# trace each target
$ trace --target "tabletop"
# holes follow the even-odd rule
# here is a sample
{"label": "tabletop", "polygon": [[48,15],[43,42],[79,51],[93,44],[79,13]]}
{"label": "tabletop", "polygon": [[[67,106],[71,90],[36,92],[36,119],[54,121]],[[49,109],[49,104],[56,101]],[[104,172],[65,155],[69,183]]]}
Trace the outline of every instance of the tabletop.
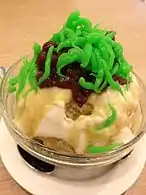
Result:
{"label": "tabletop", "polygon": [[[6,0],[0,0],[0,64],[8,67],[22,56],[30,52],[33,44],[35,41],[42,43],[49,39],[52,33],[57,31],[61,26],[70,12],[76,10],[80,10],[82,16],[88,17],[95,23],[99,23],[101,26],[113,29],[117,32],[117,40],[123,44],[125,55],[129,62],[134,66],[135,70],[146,83],[146,54],[145,56],[146,48],[146,5],[144,0],[109,0],[111,1],[103,0],[102,1],[96,0],[63,0],[59,1],[55,0],[51,1],[52,0],[12,0],[14,1]],[[0,195],[27,195],[28,193],[23,190],[14,182],[5,169],[1,161],[0,162]],[[128,195],[146,195],[146,167],[137,183],[125,194]]]}

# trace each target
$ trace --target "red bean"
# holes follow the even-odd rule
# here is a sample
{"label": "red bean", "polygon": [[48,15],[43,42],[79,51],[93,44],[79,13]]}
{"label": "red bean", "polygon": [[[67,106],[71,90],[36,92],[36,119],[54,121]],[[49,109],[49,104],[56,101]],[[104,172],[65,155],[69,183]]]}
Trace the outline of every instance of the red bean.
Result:
{"label": "red bean", "polygon": [[120,85],[122,85],[127,84],[127,80],[117,75],[114,75],[113,78],[113,80],[117,81]]}
{"label": "red bean", "polygon": [[39,54],[39,55],[36,61],[37,66],[38,66],[39,71],[44,71],[44,66],[46,58],[47,53],[43,51]]}
{"label": "red bean", "polygon": [[42,49],[44,52],[48,52],[48,49],[52,46],[56,46],[56,43],[52,41],[50,41],[46,42],[43,46]]}

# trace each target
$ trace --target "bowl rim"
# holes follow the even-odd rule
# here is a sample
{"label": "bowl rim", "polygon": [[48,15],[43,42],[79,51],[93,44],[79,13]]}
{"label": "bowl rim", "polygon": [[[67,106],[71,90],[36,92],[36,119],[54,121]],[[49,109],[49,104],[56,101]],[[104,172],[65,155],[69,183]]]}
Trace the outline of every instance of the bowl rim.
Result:
{"label": "bowl rim", "polygon": [[[143,119],[142,118],[142,123],[140,128],[140,132],[131,140],[127,143],[120,146],[108,152],[93,154],[80,154],[74,153],[76,154],[64,152],[58,152],[46,147],[24,134],[16,125],[12,119],[10,119],[7,109],[6,103],[4,100],[4,93],[5,85],[8,79],[10,74],[15,67],[21,62],[21,59],[20,59],[17,61],[9,67],[6,73],[2,79],[1,85],[0,88],[0,100],[2,111],[2,115],[6,124],[7,121],[9,125],[13,130],[16,135],[21,137],[21,139],[27,140],[31,143],[36,145],[36,146],[42,150],[43,149],[49,153],[47,154],[51,154],[50,160],[52,160],[52,158],[55,155],[59,157],[69,159],[69,158],[74,159],[79,161],[79,164],[82,164],[82,161],[87,161],[87,163],[93,161],[93,162],[103,160],[103,158],[108,159],[114,156],[115,156],[128,148],[137,143],[140,138],[144,135],[144,130],[146,125],[143,121]],[[30,148],[27,147],[27,151],[28,149],[30,153],[34,153],[33,154],[41,157],[42,155],[39,153],[35,151],[34,151]],[[146,88],[144,84],[137,74],[134,73],[136,77],[137,78],[144,89],[145,92],[146,90]],[[26,148],[25,145],[22,144],[24,148]],[[45,158],[50,158],[47,156],[45,156]],[[64,164],[64,159],[63,162]]]}

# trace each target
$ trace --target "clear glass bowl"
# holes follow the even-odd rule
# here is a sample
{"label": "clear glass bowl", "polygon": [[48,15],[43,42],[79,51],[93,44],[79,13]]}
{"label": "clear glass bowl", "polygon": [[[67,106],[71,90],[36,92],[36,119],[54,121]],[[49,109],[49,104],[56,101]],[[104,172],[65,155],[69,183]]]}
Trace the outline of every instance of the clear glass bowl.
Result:
{"label": "clear glass bowl", "polygon": [[142,81],[136,76],[138,79],[139,83],[141,87],[141,97],[140,101],[142,112],[143,118],[141,126],[136,136],[128,143],[124,145],[123,145],[116,149],[106,153],[94,155],[85,154],[85,155],[74,154],[62,153],[54,151],[48,148],[47,148],[34,140],[28,137],[19,129],[17,127],[13,121],[13,107],[15,99],[14,98],[12,94],[8,93],[8,82],[10,77],[16,75],[19,71],[21,66],[21,62],[20,60],[14,64],[10,67],[5,75],[2,80],[0,96],[1,101],[2,113],[3,118],[6,125],[9,131],[17,143],[30,154],[41,160],[54,165],[60,165],[65,167],[69,166],[70,167],[86,168],[90,167],[104,166],[109,165],[119,160],[125,156],[133,149],[135,145],[144,134],[146,118],[145,91],[145,87]]}

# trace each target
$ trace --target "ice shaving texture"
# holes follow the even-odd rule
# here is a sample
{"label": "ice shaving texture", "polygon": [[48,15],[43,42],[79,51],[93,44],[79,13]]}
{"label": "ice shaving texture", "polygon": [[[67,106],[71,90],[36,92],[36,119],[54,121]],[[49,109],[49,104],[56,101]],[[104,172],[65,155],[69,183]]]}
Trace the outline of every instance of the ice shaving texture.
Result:
{"label": "ice shaving texture", "polygon": [[[28,136],[33,137],[41,137],[45,140],[50,137],[53,137],[64,140],[71,145],[74,149],[76,153],[84,153],[88,152],[95,153],[103,152],[107,151],[113,147],[117,147],[120,144],[126,143],[132,139],[135,135],[141,124],[142,119],[138,96],[139,92],[138,84],[134,76],[133,81],[130,85],[128,91],[123,90],[124,86],[121,87],[125,95],[125,98],[118,92],[110,88],[100,95],[92,94],[88,100],[88,102],[94,104],[94,109],[91,115],[88,116],[82,115],[75,121],[71,119],[66,117],[65,112],[65,105],[71,98],[71,94],[70,90],[66,90],[53,87],[54,88],[42,89],[36,93],[31,91],[26,98],[21,98],[15,110],[15,122]],[[112,111],[108,105],[112,105],[116,111],[116,118],[113,124],[108,127],[101,129],[101,125],[112,115]]]}
{"label": "ice shaving texture", "polygon": [[14,119],[19,128],[29,136],[41,140],[44,144],[53,149],[58,148],[58,140],[57,145],[53,145],[52,139],[63,140],[70,145],[73,151],[77,153],[97,153],[106,152],[115,148],[122,144],[126,143],[134,137],[140,127],[142,117],[139,101],[139,86],[135,77],[132,71],[132,66],[128,64],[123,55],[123,49],[119,42],[115,42],[115,32],[102,29],[97,25],[93,26],[91,22],[85,18],[81,18],[79,12],[73,12],[69,17],[59,32],[54,34],[42,47],[39,44],[35,43],[33,48],[34,52],[33,58],[29,61],[26,57],[22,59],[23,65],[18,75],[10,80],[10,91],[16,93],[16,103],[14,115]]}

